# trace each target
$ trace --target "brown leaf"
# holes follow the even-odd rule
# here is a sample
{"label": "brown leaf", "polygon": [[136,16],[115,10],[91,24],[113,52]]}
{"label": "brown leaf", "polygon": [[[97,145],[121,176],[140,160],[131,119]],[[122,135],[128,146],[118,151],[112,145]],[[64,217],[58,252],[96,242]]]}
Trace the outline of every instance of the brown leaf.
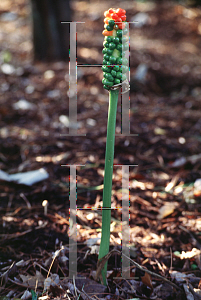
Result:
{"label": "brown leaf", "polygon": [[49,293],[50,291],[52,293],[54,297],[60,297],[64,294],[64,290],[59,287],[60,286],[54,285],[56,286],[50,285]]}
{"label": "brown leaf", "polygon": [[36,271],[36,275],[34,276],[28,275],[26,276],[22,274],[19,274],[19,275],[23,282],[23,284],[33,288],[37,286],[39,287],[43,287],[44,285],[44,281],[45,279],[42,274],[38,271]]}
{"label": "brown leaf", "polygon": [[151,294],[153,291],[153,289],[152,282],[150,274],[149,274],[145,271],[142,270],[138,268],[136,268],[135,274],[135,278],[137,278],[137,280],[141,281],[143,284],[151,289]]}

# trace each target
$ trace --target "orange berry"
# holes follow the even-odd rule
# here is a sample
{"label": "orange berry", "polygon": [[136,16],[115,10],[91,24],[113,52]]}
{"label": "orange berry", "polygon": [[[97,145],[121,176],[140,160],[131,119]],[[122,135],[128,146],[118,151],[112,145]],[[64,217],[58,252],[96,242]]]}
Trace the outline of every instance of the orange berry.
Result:
{"label": "orange berry", "polygon": [[109,18],[105,18],[104,21],[104,23],[108,25]]}
{"label": "orange berry", "polygon": [[104,14],[105,17],[110,17],[110,15],[109,11],[105,11]]}
{"label": "orange berry", "polygon": [[113,31],[111,31],[103,30],[102,33],[104,36],[112,36],[113,35]]}

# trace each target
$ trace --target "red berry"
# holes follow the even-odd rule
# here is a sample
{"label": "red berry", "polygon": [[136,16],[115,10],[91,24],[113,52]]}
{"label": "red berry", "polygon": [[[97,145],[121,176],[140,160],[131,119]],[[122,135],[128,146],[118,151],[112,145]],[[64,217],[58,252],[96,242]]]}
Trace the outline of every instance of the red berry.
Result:
{"label": "red berry", "polygon": [[126,13],[127,12],[123,9],[119,8],[116,10],[116,12],[118,15],[119,16],[125,15]]}
{"label": "red berry", "polygon": [[117,18],[119,18],[117,14],[116,13],[112,13],[111,15],[112,19],[114,19],[116,22]]}
{"label": "red berry", "polygon": [[124,29],[125,27],[125,23],[118,23],[119,30],[120,29]]}
{"label": "red berry", "polygon": [[108,11],[111,15],[114,11],[111,7]]}
{"label": "red berry", "polygon": [[121,17],[122,21],[126,21],[126,15],[121,15]]}
{"label": "red berry", "polygon": [[122,20],[119,16],[115,21],[116,23],[121,22],[122,22]]}

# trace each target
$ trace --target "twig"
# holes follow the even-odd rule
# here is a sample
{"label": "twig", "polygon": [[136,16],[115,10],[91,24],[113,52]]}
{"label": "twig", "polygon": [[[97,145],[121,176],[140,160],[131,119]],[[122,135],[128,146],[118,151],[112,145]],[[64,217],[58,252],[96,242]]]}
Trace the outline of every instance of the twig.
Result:
{"label": "twig", "polygon": [[172,252],[172,248],[170,247],[171,260],[170,269],[171,270],[172,270],[173,260]]}
{"label": "twig", "polygon": [[77,296],[78,298],[77,292],[77,288],[75,284],[75,276],[73,274],[73,283],[75,291],[76,298]]}
{"label": "twig", "polygon": [[195,299],[196,300],[201,300],[201,296],[197,293],[195,292],[193,287],[188,281],[188,286],[190,291],[193,295]]}
{"label": "twig", "polygon": [[20,283],[9,278],[8,277],[8,281],[9,281],[14,284],[18,285],[22,287],[34,289],[35,287],[36,286],[25,285],[27,284]]}
{"label": "twig", "polygon": [[[82,291],[85,295],[85,297],[86,295],[88,299],[93,300],[93,298],[88,295],[87,294],[84,290],[84,285],[82,288]],[[79,291],[79,290],[78,289],[78,291]]]}
{"label": "twig", "polygon": [[62,249],[57,250],[54,255],[53,259],[49,268],[48,273],[46,279],[49,277],[50,271],[57,256],[59,255],[60,251],[64,249],[63,245],[61,248]]}
{"label": "twig", "polygon": [[114,249],[115,250],[112,250],[98,262],[98,266],[97,271],[96,278],[99,278],[101,270],[101,265],[103,265],[104,264],[106,260],[108,260],[110,256],[114,253],[119,253],[119,254],[124,256],[125,257],[129,260],[130,260],[133,265],[134,265],[139,269],[145,272],[146,272],[154,277],[156,277],[164,281],[178,290],[183,291],[180,287],[170,281],[164,277],[153,272],[141,266],[137,263],[124,254],[122,253],[118,250]]}
{"label": "twig", "polygon": [[29,210],[31,208],[31,204],[30,203],[26,197],[23,193],[20,193],[20,197],[24,200]]}
{"label": "twig", "polygon": [[5,237],[6,240],[14,238],[17,238],[33,231],[33,230],[37,230],[45,227],[48,223],[49,222],[44,222],[44,224],[37,226],[33,229],[30,229],[20,233],[16,234],[17,233],[8,235],[6,234],[0,234],[0,237]]}
{"label": "twig", "polygon": [[194,243],[194,247],[195,246],[199,249],[201,249],[201,245],[190,231],[184,227],[180,225],[179,228],[188,233],[192,239]]}
{"label": "twig", "polygon": [[[36,262],[33,263],[34,267],[37,266],[41,269],[45,271],[47,274],[48,272],[48,270],[43,267],[43,266]],[[51,272],[50,273],[51,275]]]}

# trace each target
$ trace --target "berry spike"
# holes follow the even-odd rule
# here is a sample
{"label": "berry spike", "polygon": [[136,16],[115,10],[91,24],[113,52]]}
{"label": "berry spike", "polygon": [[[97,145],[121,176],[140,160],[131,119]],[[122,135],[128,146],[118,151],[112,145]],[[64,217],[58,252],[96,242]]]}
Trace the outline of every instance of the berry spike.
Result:
{"label": "berry spike", "polygon": [[128,61],[125,57],[125,51],[129,49],[128,38],[126,35],[128,31],[127,29],[126,16],[126,10],[119,8],[118,9],[110,8],[109,10],[104,12],[105,19],[104,20],[104,29],[102,33],[105,37],[103,45],[104,46],[103,51],[103,64],[102,68],[103,72],[103,78],[102,82],[105,89],[110,90],[112,86],[116,85],[121,83],[127,79],[126,73],[128,70]]}

